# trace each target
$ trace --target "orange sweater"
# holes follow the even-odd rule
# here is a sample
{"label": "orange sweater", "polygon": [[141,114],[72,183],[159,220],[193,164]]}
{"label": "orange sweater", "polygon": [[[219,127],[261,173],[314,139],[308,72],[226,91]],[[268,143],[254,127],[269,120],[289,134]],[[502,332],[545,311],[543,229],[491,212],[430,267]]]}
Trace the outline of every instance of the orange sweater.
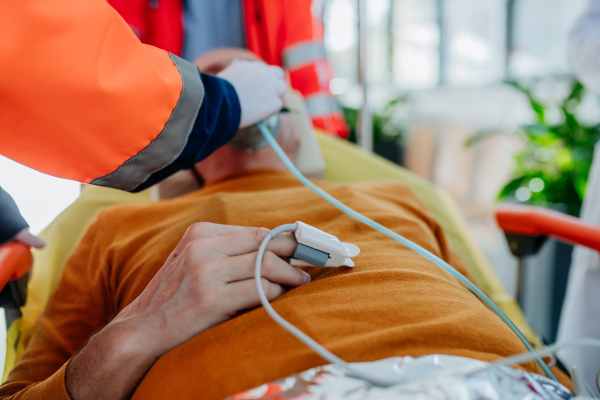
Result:
{"label": "orange sweater", "polygon": [[[141,293],[182,237],[189,225],[198,221],[237,225],[274,227],[301,220],[358,245],[361,249],[354,268],[306,268],[313,278],[311,284],[292,290],[273,302],[275,309],[292,323],[347,361],[368,361],[393,356],[417,356],[439,353],[489,360],[525,351],[524,347],[500,319],[452,277],[422,257],[340,212],[303,187],[289,174],[271,171],[232,177],[180,198],[155,204],[122,206],[100,213],[69,260],[27,350],[0,389],[0,398],[39,399],[69,399],[63,380],[67,362],[92,334]],[[262,308],[257,308],[204,332],[160,358],[139,385],[132,399],[218,399],[324,363],[323,359],[271,321]],[[459,260],[449,248],[442,231],[422,203],[407,186],[399,183],[380,183],[345,185],[320,183],[321,187],[353,208],[424,247],[466,274]],[[533,362],[524,366],[533,371]]]}

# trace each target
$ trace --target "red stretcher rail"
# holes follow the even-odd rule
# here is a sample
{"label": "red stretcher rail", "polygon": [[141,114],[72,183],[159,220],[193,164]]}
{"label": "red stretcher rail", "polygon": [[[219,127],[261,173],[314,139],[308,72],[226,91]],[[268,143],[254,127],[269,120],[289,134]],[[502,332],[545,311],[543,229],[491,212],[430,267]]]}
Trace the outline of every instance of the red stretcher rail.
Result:
{"label": "red stretcher rail", "polygon": [[583,222],[579,219],[559,212],[540,207],[516,205],[507,205],[499,207],[496,211],[496,218],[499,226],[504,232],[529,236],[550,236],[554,238],[574,244],[579,244],[600,251],[600,227]]}
{"label": "red stretcher rail", "polygon": [[33,260],[31,252],[28,246],[20,243],[11,242],[0,246],[0,290],[4,288],[9,281],[21,278],[24,275],[31,269]]}

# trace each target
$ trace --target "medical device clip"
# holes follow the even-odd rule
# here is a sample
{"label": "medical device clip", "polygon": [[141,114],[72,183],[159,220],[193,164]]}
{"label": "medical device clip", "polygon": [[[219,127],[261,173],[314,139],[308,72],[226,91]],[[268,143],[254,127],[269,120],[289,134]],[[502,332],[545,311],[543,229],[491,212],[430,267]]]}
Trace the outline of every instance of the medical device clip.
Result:
{"label": "medical device clip", "polygon": [[300,266],[337,267],[342,266],[353,267],[355,263],[351,260],[360,253],[359,247],[350,243],[341,242],[337,237],[320,230],[297,220],[295,234],[298,244],[295,253],[290,261],[290,265]]}

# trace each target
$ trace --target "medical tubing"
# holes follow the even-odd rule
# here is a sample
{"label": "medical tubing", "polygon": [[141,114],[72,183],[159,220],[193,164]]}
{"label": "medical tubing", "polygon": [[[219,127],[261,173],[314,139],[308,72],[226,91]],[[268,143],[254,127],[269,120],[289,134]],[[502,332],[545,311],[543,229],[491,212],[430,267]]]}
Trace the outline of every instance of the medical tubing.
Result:
{"label": "medical tubing", "polygon": [[[436,264],[448,272],[461,282],[500,317],[517,336],[531,354],[535,351],[531,345],[520,331],[514,324],[491,299],[490,299],[477,287],[450,265],[430,252],[387,228],[355,211],[339,201],[311,182],[299,172],[273,137],[262,121],[257,124],[263,135],[279,157],[292,174],[302,183],[318,195],[343,212],[370,227],[386,235],[418,253]],[[558,382],[556,378],[544,362],[540,357],[536,357],[536,362],[548,377]]]}
{"label": "medical tubing", "polygon": [[255,265],[255,281],[260,300],[268,315],[278,324],[287,331],[314,351],[325,360],[340,367],[345,370],[350,376],[362,379],[376,386],[387,387],[399,382],[394,379],[390,380],[355,366],[346,362],[329,351],[309,336],[284,319],[273,309],[264,293],[264,289],[262,285],[261,273],[262,261],[264,256],[264,252],[270,240],[279,234],[287,231],[294,232],[298,227],[294,224],[286,224],[273,229],[263,240],[259,248]]}
{"label": "medical tubing", "polygon": [[285,224],[274,229],[267,235],[260,245],[257,255],[255,266],[255,282],[258,290],[259,298],[268,315],[278,324],[313,350],[324,359],[331,363],[347,367],[347,363],[327,350],[313,339],[300,330],[280,316],[272,307],[269,302],[264,293],[264,289],[262,285],[261,274],[261,269],[264,252],[270,240],[279,234],[285,232],[295,232],[298,227],[294,224]]}
{"label": "medical tubing", "polygon": [[518,364],[529,361],[535,358],[553,354],[557,351],[565,347],[584,346],[600,348],[600,340],[594,339],[578,339],[576,340],[559,342],[536,351],[528,353],[523,353],[508,357],[502,359],[491,363],[487,366],[469,373],[473,374],[497,367]]}

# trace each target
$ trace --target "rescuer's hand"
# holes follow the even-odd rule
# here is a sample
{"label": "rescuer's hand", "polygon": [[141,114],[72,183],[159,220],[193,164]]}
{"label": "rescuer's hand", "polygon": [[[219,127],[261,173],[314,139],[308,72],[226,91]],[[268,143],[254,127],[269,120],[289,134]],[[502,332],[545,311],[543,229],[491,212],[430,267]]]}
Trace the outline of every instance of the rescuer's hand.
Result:
{"label": "rescuer's hand", "polygon": [[44,240],[38,237],[31,234],[28,228],[24,228],[15,235],[12,240],[22,243],[30,247],[38,248],[42,248],[47,244]]}
{"label": "rescuer's hand", "polygon": [[279,111],[282,107],[283,103],[283,98],[287,89],[284,71],[280,67],[274,66],[270,66],[262,62],[256,61],[238,61],[233,63],[216,75],[230,82],[236,90],[241,106],[241,115],[240,128],[247,127],[267,118]]}
{"label": "rescuer's hand", "polygon": [[[257,288],[254,281],[254,266],[259,246],[269,231],[264,228],[251,228],[202,223],[197,223],[190,227],[176,248],[159,271],[138,298],[125,308],[99,333],[92,337],[82,351],[70,361],[66,374],[66,387],[73,400],[94,399],[120,399],[129,398],[147,371],[159,357],[202,332],[231,318],[239,311],[260,305]],[[267,297],[270,301],[285,292],[282,286],[299,286],[310,282],[310,276],[279,258],[293,255],[297,243],[292,233],[279,235],[270,242],[264,256],[262,268],[262,283]]]}

